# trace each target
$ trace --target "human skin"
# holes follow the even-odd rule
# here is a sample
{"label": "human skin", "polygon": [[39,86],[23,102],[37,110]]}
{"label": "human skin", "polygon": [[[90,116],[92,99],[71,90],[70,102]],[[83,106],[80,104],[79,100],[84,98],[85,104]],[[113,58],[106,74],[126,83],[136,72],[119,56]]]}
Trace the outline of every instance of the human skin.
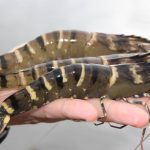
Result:
{"label": "human skin", "polygon": [[[80,120],[91,122],[96,122],[98,117],[99,118],[104,115],[103,114],[102,109],[101,110],[99,99],[80,100],[78,99],[60,99],[52,102],[38,109],[29,111],[18,115],[11,118],[10,124],[12,125],[29,124],[44,122],[50,123],[65,120],[77,120],[82,121]],[[140,128],[145,127],[149,122],[149,118],[148,114],[143,106],[132,104],[126,103],[126,102],[110,100],[111,99],[105,99],[104,102],[107,114],[107,122],[113,122],[121,124],[128,125]],[[0,91],[0,102],[2,102],[10,95],[16,92],[18,89],[8,89]],[[150,98],[148,97],[144,97],[142,98],[138,98],[138,100],[140,100],[145,101],[150,107]],[[130,98],[130,100],[136,99],[134,98]]]}

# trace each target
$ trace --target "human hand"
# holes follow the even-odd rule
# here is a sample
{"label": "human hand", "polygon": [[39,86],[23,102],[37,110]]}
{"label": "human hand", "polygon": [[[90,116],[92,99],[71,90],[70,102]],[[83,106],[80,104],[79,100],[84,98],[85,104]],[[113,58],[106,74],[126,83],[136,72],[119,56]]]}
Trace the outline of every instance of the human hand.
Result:
{"label": "human hand", "polygon": [[[73,120],[83,120],[91,122],[95,122],[99,117],[103,116],[103,115],[100,104],[99,99],[91,99],[84,101],[86,100],[73,99],[73,100],[64,98],[66,99],[62,99],[56,100],[38,109],[29,111],[18,115],[11,118],[11,120],[10,124],[15,125],[32,123],[49,122],[55,122],[68,119]],[[107,122],[113,122],[121,124],[130,125],[136,127],[145,127],[149,122],[149,118],[148,114],[144,108],[143,106],[136,105],[127,103],[120,101],[116,101],[108,99],[105,99],[104,102],[107,114]],[[6,90],[0,91],[0,100],[1,102],[5,100],[8,96],[16,92],[19,89],[13,89],[11,90]],[[144,98],[138,98],[138,100],[141,100],[147,102],[150,106],[150,101],[149,103],[150,98],[146,97],[142,97]]]}

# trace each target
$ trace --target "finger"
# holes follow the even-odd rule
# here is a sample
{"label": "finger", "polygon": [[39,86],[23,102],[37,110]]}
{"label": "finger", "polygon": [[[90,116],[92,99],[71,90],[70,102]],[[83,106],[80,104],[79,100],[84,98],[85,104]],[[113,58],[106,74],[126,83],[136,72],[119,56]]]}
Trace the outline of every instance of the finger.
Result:
{"label": "finger", "polygon": [[131,104],[119,101],[106,101],[105,103],[107,115],[107,119],[109,122],[113,122],[121,124],[128,125],[141,128],[146,126],[149,122],[149,116],[146,110],[147,109],[142,109],[145,107],[141,107],[138,105]]}
{"label": "finger", "polygon": [[47,105],[42,107],[37,110],[30,111],[12,118],[11,123],[12,124],[18,124],[33,122],[31,123],[44,122],[53,122],[67,119],[76,120],[81,120],[94,121],[96,120],[98,115],[98,111],[94,108],[95,107],[88,102],[83,100],[73,99],[75,100],[65,99],[61,99],[52,102]]}

